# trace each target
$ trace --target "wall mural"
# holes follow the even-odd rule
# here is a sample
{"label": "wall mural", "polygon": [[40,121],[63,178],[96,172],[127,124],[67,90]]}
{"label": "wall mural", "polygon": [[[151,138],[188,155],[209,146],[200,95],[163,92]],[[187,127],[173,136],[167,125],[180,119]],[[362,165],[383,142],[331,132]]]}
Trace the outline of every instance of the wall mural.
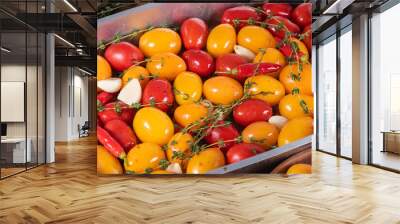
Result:
{"label": "wall mural", "polygon": [[97,94],[98,121],[97,126],[97,170],[99,175],[120,174],[218,174],[241,173],[274,173],[299,174],[311,172],[311,137],[313,133],[314,105],[311,66],[311,25],[312,19],[310,3],[295,4],[277,3],[251,4],[239,3],[148,3],[106,16],[98,21]]}

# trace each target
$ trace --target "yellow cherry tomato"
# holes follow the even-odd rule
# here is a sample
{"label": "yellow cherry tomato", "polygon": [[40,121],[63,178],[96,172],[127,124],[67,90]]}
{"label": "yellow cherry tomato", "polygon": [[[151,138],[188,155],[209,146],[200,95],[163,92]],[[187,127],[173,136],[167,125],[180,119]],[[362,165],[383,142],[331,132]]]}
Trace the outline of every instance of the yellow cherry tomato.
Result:
{"label": "yellow cherry tomato", "polygon": [[[298,47],[298,52],[300,52],[304,55],[303,57],[308,60],[309,58],[309,54],[308,50],[306,46],[303,42],[296,38],[292,37],[288,39],[290,40],[290,41],[295,43]],[[295,58],[295,55],[290,56],[294,58]]]}
{"label": "yellow cherry tomato", "polygon": [[210,53],[213,57],[217,57],[226,54],[233,52],[234,46],[236,43],[236,33],[235,29],[232,25],[228,24],[220,24],[211,30],[207,40],[207,47],[208,53]]}
{"label": "yellow cherry tomato", "polygon": [[152,143],[145,142],[147,143],[142,143],[135,146],[130,150],[125,161],[124,166],[126,171],[140,174],[153,172],[153,171],[161,169],[160,166],[160,161],[165,159],[165,154],[159,145]]}
{"label": "yellow cherry tomato", "polygon": [[178,33],[170,29],[166,28],[156,28],[143,34],[140,38],[139,43],[139,47],[145,56],[150,57],[157,54],[162,53],[168,53],[166,52],[177,54],[180,52],[181,46],[181,39]]}
{"label": "yellow cherry tomato", "polygon": [[112,70],[111,67],[105,58],[99,55],[97,55],[97,80],[105,80],[111,78],[112,74]]}
{"label": "yellow cherry tomato", "polygon": [[269,149],[277,143],[279,132],[278,128],[276,126],[265,121],[259,121],[251,124],[246,127],[242,132],[243,142],[248,143],[252,143],[257,144],[261,146],[266,149]]}
{"label": "yellow cherry tomato", "polygon": [[243,95],[243,88],[240,83],[236,80],[228,77],[222,76],[215,76],[205,81],[203,87],[203,93],[206,98],[213,103],[218,104],[226,105],[231,103],[236,100],[240,99]]}
{"label": "yellow cherry tomato", "polygon": [[196,74],[192,72],[183,72],[178,75],[174,81],[174,91],[175,99],[179,105],[187,104],[199,101],[202,95],[202,81],[200,77]]}
{"label": "yellow cherry tomato", "polygon": [[143,142],[156,143],[154,144],[162,145],[166,144],[173,135],[174,133],[174,126],[171,120],[167,114],[160,110],[156,108],[152,107],[144,107],[137,112],[134,118],[133,123],[133,127],[136,134],[139,139]]}
{"label": "yellow cherry tomato", "polygon": [[288,118],[289,119],[291,119],[299,117],[309,116],[313,117],[314,105],[314,100],[312,96],[305,95],[299,94],[289,94],[282,98],[280,102],[279,103],[279,108],[280,114]]}
{"label": "yellow cherry tomato", "polygon": [[278,145],[279,147],[290,143],[291,142],[295,141],[313,134],[313,119],[310,117],[302,117],[298,118],[295,118],[287,122],[281,130],[281,131],[278,138]]}
{"label": "yellow cherry tomato", "polygon": [[146,67],[148,71],[152,74],[161,78],[164,78],[168,80],[174,80],[176,76],[180,73],[184,71],[186,71],[186,65],[183,59],[177,55],[172,53],[160,53],[162,54],[158,54],[151,57],[149,62],[147,62]]}
{"label": "yellow cherry tomato", "polygon": [[145,68],[141,66],[133,66],[124,72],[122,77],[123,85],[125,85],[132,79],[139,79],[142,89],[143,89],[149,80],[149,73],[146,68]]}
{"label": "yellow cherry tomato", "polygon": [[[277,64],[282,66],[282,69],[286,64],[286,60],[283,54],[278,50],[274,48],[266,48],[266,49],[259,52],[253,60],[253,63],[268,63]],[[263,75],[269,75],[275,78],[277,78],[279,74],[279,70],[278,72],[267,73]]]}
{"label": "yellow cherry tomato", "polygon": [[153,174],[176,174],[174,173],[169,171],[163,170],[157,170],[150,173]]}
{"label": "yellow cherry tomato", "polygon": [[225,159],[223,154],[219,148],[208,148],[193,156],[189,161],[187,167],[187,174],[203,174],[211,170],[221,167],[225,165]]}
{"label": "yellow cherry tomato", "polygon": [[[298,93],[308,95],[313,95],[312,86],[312,71],[311,64],[306,63],[301,66],[297,64],[286,65],[281,71],[279,76],[279,80],[282,82],[285,87],[286,93]],[[301,69],[302,66],[302,71]]]}
{"label": "yellow cherry tomato", "polygon": [[187,162],[190,155],[191,151],[190,147],[193,142],[193,138],[190,134],[186,133],[178,132],[172,137],[167,146],[168,146],[167,151],[166,150],[168,160],[172,163],[177,163],[184,169],[186,169]]}
{"label": "yellow cherry tomato", "polygon": [[259,26],[249,25],[251,26],[246,26],[241,29],[240,30],[238,34],[238,44],[248,49],[257,54],[260,50],[261,47],[261,49],[270,48],[274,48],[276,44],[275,38],[273,36],[268,30]]}
{"label": "yellow cherry tomato", "polygon": [[311,165],[307,164],[294,164],[287,170],[287,174],[289,175],[298,174],[311,174],[312,170],[312,169]]}
{"label": "yellow cherry tomato", "polygon": [[[198,121],[207,116],[208,112],[208,111],[207,107],[201,104],[193,103],[189,104],[185,104],[180,106],[176,108],[174,114],[174,118],[177,123],[183,127],[187,127],[188,125],[192,124],[197,121]],[[202,124],[199,124],[195,126],[194,125],[192,130],[196,129],[197,126],[197,128]]]}
{"label": "yellow cherry tomato", "polygon": [[274,105],[278,104],[279,102],[285,94],[285,90],[283,85],[277,80],[269,76],[263,75],[259,75],[257,76],[253,76],[246,79],[245,84],[245,91],[246,91],[254,98],[262,100],[273,106]]}
{"label": "yellow cherry tomato", "polygon": [[121,164],[117,158],[115,157],[110,153],[102,146],[101,145],[97,145],[97,173],[100,174],[122,174],[123,170]]}

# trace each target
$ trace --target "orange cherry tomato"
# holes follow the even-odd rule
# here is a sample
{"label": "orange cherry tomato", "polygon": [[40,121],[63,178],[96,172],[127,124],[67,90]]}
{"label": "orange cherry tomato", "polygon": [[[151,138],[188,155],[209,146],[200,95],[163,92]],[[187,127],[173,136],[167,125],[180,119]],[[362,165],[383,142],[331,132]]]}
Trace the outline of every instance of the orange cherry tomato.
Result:
{"label": "orange cherry tomato", "polygon": [[169,171],[163,170],[157,170],[150,173],[153,174],[176,174],[174,173]]}
{"label": "orange cherry tomato", "polygon": [[307,164],[294,164],[287,170],[287,174],[289,175],[298,174],[311,174],[312,170],[312,169],[311,165]]}
{"label": "orange cherry tomato", "polygon": [[97,55],[97,80],[105,80],[111,78],[112,74],[111,66],[110,65],[105,58],[99,55]]}
{"label": "orange cherry tomato", "polygon": [[203,93],[206,98],[213,103],[218,104],[226,105],[231,103],[236,100],[240,99],[243,95],[243,88],[240,83],[236,80],[228,77],[222,76],[217,76],[209,79],[204,82],[203,89]]}
{"label": "orange cherry tomato", "polygon": [[212,29],[208,37],[207,42],[207,47],[208,53],[210,53],[213,57],[217,57],[226,54],[233,52],[234,46],[236,43],[236,33],[235,29],[232,25],[228,24],[220,24]]}
{"label": "orange cherry tomato", "polygon": [[178,75],[174,81],[174,91],[175,99],[179,105],[187,104],[192,103],[199,101],[202,95],[202,81],[200,77],[196,74],[192,72],[183,72]]}
{"label": "orange cherry tomato", "polygon": [[249,77],[245,82],[245,91],[248,91],[251,96],[252,94],[252,98],[259,99],[264,101],[272,106],[278,104],[279,102],[285,94],[285,90],[283,85],[277,80],[269,76],[262,75],[258,75],[258,76]]}
{"label": "orange cherry tomato", "polygon": [[[286,64],[286,60],[283,54],[278,50],[274,48],[267,48],[264,50],[259,52],[256,56],[253,61],[253,63],[269,63],[281,65],[283,68]],[[278,72],[268,73],[263,75],[269,75],[275,78],[277,78],[279,74],[279,70]]]}
{"label": "orange cherry tomato", "polygon": [[266,149],[269,149],[277,143],[279,132],[278,128],[276,126],[265,121],[259,121],[251,124],[246,127],[242,132],[243,142],[248,143],[258,144],[259,145]]}
{"label": "orange cherry tomato", "polygon": [[279,110],[281,115],[287,117],[285,118],[291,119],[299,117],[309,116],[313,117],[314,105],[314,98],[311,96],[299,94],[289,94],[282,98],[280,102],[279,103]]}
{"label": "orange cherry tomato", "polygon": [[139,43],[139,47],[145,56],[150,57],[157,54],[162,53],[171,53],[178,54],[180,51],[182,43],[179,34],[171,29],[167,28],[156,28],[143,34],[140,38]]}
{"label": "orange cherry tomato", "polygon": [[294,64],[288,65],[283,68],[280,73],[279,80],[284,84],[285,88],[287,94],[292,93],[298,93],[308,95],[313,95],[312,86],[312,71],[311,64],[308,63],[302,64],[302,71],[300,70],[301,66],[298,66],[298,64]]}
{"label": "orange cherry tomato", "polygon": [[137,112],[134,118],[133,123],[133,127],[136,134],[139,139],[143,142],[156,143],[154,144],[162,145],[166,144],[173,135],[174,133],[174,126],[171,120],[167,114],[160,110],[156,108],[152,107],[144,107]]}
{"label": "orange cherry tomato", "polygon": [[161,169],[160,166],[160,161],[165,159],[165,154],[159,145],[152,143],[142,143],[137,145],[130,150],[124,163],[125,169],[127,172],[138,173],[136,174],[150,173],[157,170]]}
{"label": "orange cherry tomato", "polygon": [[296,60],[308,60],[309,58],[309,53],[307,47],[303,42],[296,38],[292,37],[288,40],[298,46],[297,55],[295,53],[292,49],[292,47],[288,44],[283,44],[281,48],[280,46],[280,51],[287,57],[292,58]]}
{"label": "orange cherry tomato", "polygon": [[191,144],[193,144],[193,138],[190,134],[186,133],[178,132],[172,137],[167,146],[168,146],[167,151],[166,150],[168,160],[172,163],[177,163],[184,169],[186,169],[187,163],[191,153]]}
{"label": "orange cherry tomato", "polygon": [[183,59],[178,56],[178,55],[171,53],[161,53],[152,56],[146,66],[147,70],[152,74],[161,78],[163,78],[169,80],[174,80],[176,76],[180,73],[184,71],[186,71],[186,65]]}
{"label": "orange cherry tomato", "polygon": [[273,36],[268,30],[259,26],[249,25],[251,26],[246,26],[241,29],[240,30],[238,34],[238,44],[252,51],[252,52],[257,54],[260,50],[261,49],[270,48],[274,48],[276,44],[275,38]]}
{"label": "orange cherry tomato", "polygon": [[189,161],[187,167],[187,174],[203,174],[211,170],[221,167],[225,165],[225,160],[224,155],[219,148],[208,148],[193,156]]}
{"label": "orange cherry tomato", "polygon": [[100,174],[122,174],[123,170],[121,164],[117,158],[115,157],[110,153],[102,146],[101,145],[97,145],[97,173]]}
{"label": "orange cherry tomato", "polygon": [[[192,124],[197,121],[198,121],[207,116],[208,112],[208,111],[207,107],[201,104],[193,103],[189,104],[185,104],[178,107],[176,109],[174,113],[174,117],[176,122],[183,127],[187,127],[188,125]],[[194,126],[192,130],[196,129],[196,127],[198,127],[202,124],[197,124],[199,125]]]}
{"label": "orange cherry tomato", "polygon": [[290,143],[313,134],[313,119],[310,117],[302,117],[298,118],[295,118],[287,122],[281,130],[279,134],[278,141],[278,145],[279,147]]}
{"label": "orange cherry tomato", "polygon": [[149,80],[149,73],[146,68],[145,68],[141,66],[134,66],[132,67],[131,67],[123,73],[122,79],[123,85],[125,85],[132,79],[139,79],[142,88],[143,90]]}

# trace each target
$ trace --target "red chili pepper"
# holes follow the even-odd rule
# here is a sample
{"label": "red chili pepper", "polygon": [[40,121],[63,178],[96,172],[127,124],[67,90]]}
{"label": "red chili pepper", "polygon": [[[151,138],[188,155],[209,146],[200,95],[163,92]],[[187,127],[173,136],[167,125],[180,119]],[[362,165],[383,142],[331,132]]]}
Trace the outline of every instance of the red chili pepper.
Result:
{"label": "red chili pepper", "polygon": [[102,104],[100,105],[104,105],[115,100],[116,94],[112,93],[104,92],[102,92],[97,95],[97,100]]}
{"label": "red chili pepper", "polygon": [[237,77],[234,77],[240,81],[244,81],[247,78],[254,75],[265,74],[269,73],[276,72],[281,68],[281,65],[270,63],[247,63],[238,66],[230,72],[235,76]]}
{"label": "red chili pepper", "polygon": [[99,126],[97,126],[97,138],[100,143],[113,155],[117,157],[117,158],[124,159],[126,158],[126,154],[122,146],[105,130]]}
{"label": "red chili pepper", "polygon": [[137,139],[133,131],[126,123],[121,120],[116,119],[118,120],[113,120],[108,122],[104,127],[104,129],[108,131],[108,133],[118,141],[124,149],[127,154],[133,147],[137,143]]}
{"label": "red chili pepper", "polygon": [[114,103],[109,103],[103,106],[98,112],[98,116],[99,120],[101,120],[104,125],[108,123],[109,121],[113,120],[118,119],[123,121],[129,125],[131,125],[135,114],[135,110],[133,108],[129,108],[128,105],[125,104],[121,102],[112,102]]}

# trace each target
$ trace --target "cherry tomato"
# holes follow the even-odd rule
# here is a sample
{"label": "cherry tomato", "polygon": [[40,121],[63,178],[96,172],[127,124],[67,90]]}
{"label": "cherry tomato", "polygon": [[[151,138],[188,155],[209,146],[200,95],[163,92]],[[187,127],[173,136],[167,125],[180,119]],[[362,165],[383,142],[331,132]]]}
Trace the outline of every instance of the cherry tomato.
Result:
{"label": "cherry tomato", "polygon": [[142,103],[146,105],[152,104],[161,110],[166,111],[173,105],[174,99],[174,95],[172,91],[172,87],[170,83],[166,80],[156,78],[158,79],[153,79],[149,81],[144,90],[143,89]]}
{"label": "cherry tomato", "polygon": [[184,71],[186,71],[186,65],[183,59],[178,56],[178,55],[171,53],[160,53],[162,54],[153,55],[150,60],[147,64],[146,67],[148,71],[152,74],[156,75],[161,78],[164,78],[168,80],[174,80],[176,76],[180,73]]}
{"label": "cherry tomato", "polygon": [[187,133],[177,132],[171,139],[168,144],[168,147],[166,152],[168,160],[172,163],[177,163],[184,169],[186,169],[187,163],[191,153],[191,144],[193,144],[193,137],[189,134]]}
{"label": "cherry tomato", "polygon": [[121,120],[117,119],[115,120],[109,121],[104,127],[104,128],[120,145],[124,148],[125,152],[129,152],[132,148],[133,146],[137,144],[137,139],[133,131],[130,126]]}
{"label": "cherry tomato", "polygon": [[258,99],[262,100],[272,106],[277,105],[281,99],[285,94],[285,90],[283,85],[277,80],[269,76],[260,75],[258,76],[254,76],[247,79],[245,83],[245,87],[248,88],[244,91],[248,91],[252,96],[252,98]]}
{"label": "cherry tomato", "polygon": [[121,72],[127,69],[135,63],[141,61],[143,61],[144,57],[144,56],[140,49],[138,48],[134,45],[128,42],[118,42],[120,43],[111,44],[105,51],[104,55],[108,62],[111,64],[112,68],[119,72]]}
{"label": "cherry tomato", "polygon": [[300,66],[299,68],[298,64],[294,64],[288,65],[283,68],[280,73],[279,79],[285,87],[286,91],[287,94],[292,93],[298,93],[307,95],[311,95],[313,94],[312,87],[312,71],[311,64],[306,63],[302,65],[302,69],[300,72]]}
{"label": "cherry tomato", "polygon": [[[183,127],[187,127],[188,125],[192,124],[197,121],[198,121],[207,116],[208,112],[208,108],[203,105],[195,103],[190,103],[192,104],[185,104],[180,106],[176,108],[174,114],[174,118],[177,123]],[[198,128],[201,124],[197,125],[192,128],[194,129]]]}
{"label": "cherry tomato", "polygon": [[97,173],[100,174],[122,174],[123,170],[121,165],[118,159],[115,157],[102,146],[101,145],[97,145]]}
{"label": "cherry tomato", "polygon": [[[266,48],[265,51],[259,52],[256,56],[253,61],[255,63],[262,63],[260,62],[266,63],[270,63],[277,64],[282,66],[282,69],[286,64],[286,60],[283,54],[278,50],[274,48]],[[279,70],[278,72],[274,72],[265,74],[263,75],[268,75],[277,78],[279,74]]]}
{"label": "cherry tomato", "polygon": [[209,79],[204,82],[203,89],[203,93],[206,99],[207,99],[213,103],[218,104],[226,105],[231,103],[236,100],[240,99],[243,95],[243,89],[240,83],[234,79],[228,77],[222,76],[217,76]]}
{"label": "cherry tomato", "polygon": [[124,163],[125,169],[127,172],[131,172],[137,174],[150,173],[157,170],[161,169],[160,166],[160,161],[165,159],[165,153],[158,144],[152,143],[147,142],[143,143],[137,145],[128,153],[126,161]]}
{"label": "cherry tomato", "polygon": [[203,174],[214,169],[221,167],[225,165],[225,159],[223,154],[220,149],[216,148],[208,148],[193,156],[189,161],[187,167],[187,174]]}
{"label": "cherry tomato", "polygon": [[246,143],[241,143],[233,146],[228,150],[226,154],[227,162],[229,164],[235,163],[253,156],[259,153],[261,153],[265,151],[262,146],[256,144]]}
{"label": "cherry tomato", "polygon": [[238,34],[238,44],[250,50],[256,54],[260,51],[260,49],[270,48],[274,48],[276,44],[275,40],[272,34],[266,29],[259,26],[249,25],[251,26],[246,26],[241,29]]}
{"label": "cherry tomato", "polygon": [[155,143],[159,145],[163,145],[167,143],[174,133],[174,126],[171,120],[167,114],[160,110],[156,108],[152,107],[144,107],[137,112],[134,118],[133,123],[133,127],[136,134],[139,139],[143,142]]}
{"label": "cherry tomato", "polygon": [[[309,57],[309,53],[307,48],[305,44],[303,42],[296,38],[291,37],[289,40],[292,43],[290,44],[286,44],[282,43],[280,48],[278,49],[287,57],[296,60],[308,61]],[[297,53],[293,51],[291,44],[295,44],[297,47],[298,48]]]}
{"label": "cherry tomato", "polygon": [[269,119],[272,115],[272,107],[267,103],[261,100],[257,99],[249,99],[234,108],[233,113],[233,117],[236,123],[240,124],[238,125],[246,126],[254,122],[259,121],[268,121]]}
{"label": "cherry tomato", "polygon": [[279,103],[279,108],[280,114],[284,116],[289,119],[291,119],[299,117],[309,116],[313,117],[314,100],[312,96],[305,95],[299,94],[289,94],[284,97],[283,97]]}
{"label": "cherry tomato", "polygon": [[300,174],[310,174],[312,173],[312,169],[311,165],[307,164],[293,164],[287,171],[287,175]]}
{"label": "cherry tomato", "polygon": [[200,50],[188,50],[188,51],[183,52],[182,57],[187,65],[188,70],[197,74],[204,78],[206,78],[210,76],[215,70],[215,65],[214,60],[211,55],[210,56],[207,52]]}
{"label": "cherry tomato", "polygon": [[[299,33],[300,33],[300,28],[296,24],[292,22],[288,19],[284,17],[280,16],[273,16],[273,17],[266,20],[265,22],[268,24],[269,24],[268,29],[273,35],[278,37],[280,38],[284,38],[287,30],[288,31],[295,35]],[[284,25],[283,26],[283,28],[280,28],[280,24]]]}
{"label": "cherry tomato", "polygon": [[139,47],[142,51],[145,56],[151,57],[157,54],[164,53],[168,53],[179,54],[181,47],[181,39],[178,33],[168,28],[155,28],[145,33],[140,37],[139,42]]}
{"label": "cherry tomato", "polygon": [[[257,13],[256,9],[253,8],[248,6],[238,6],[236,7],[230,8],[225,10],[223,14],[221,19],[221,23],[228,23],[240,29],[241,28],[247,24],[247,20],[251,19],[257,21],[261,21],[262,17]],[[246,20],[244,21],[236,21],[238,20]]]}
{"label": "cherry tomato", "polygon": [[293,21],[300,26],[304,28],[305,27],[312,24],[312,4],[310,3],[303,3],[299,5],[293,10],[293,11],[291,15]]}
{"label": "cherry tomato", "polygon": [[310,117],[301,117],[299,118],[295,118],[287,122],[283,128],[282,128],[278,138],[278,146],[280,147],[284,145],[288,144],[292,142],[303,138],[313,134],[313,119]]}
{"label": "cherry tomato", "polygon": [[141,66],[134,66],[132,67],[131,67],[123,73],[122,79],[123,85],[125,85],[132,79],[139,79],[142,88],[143,90],[149,80],[149,73],[146,68],[145,68]]}
{"label": "cherry tomato", "polygon": [[199,101],[202,95],[202,81],[200,77],[196,74],[191,72],[183,72],[178,75],[174,81],[174,90],[175,98],[178,104],[180,105],[193,103]]}
{"label": "cherry tomato", "polygon": [[259,121],[251,124],[246,127],[242,132],[243,142],[248,143],[258,144],[259,145],[266,149],[270,149],[272,146],[276,145],[278,139],[279,131],[277,127],[265,121]]}
{"label": "cherry tomato", "polygon": [[220,24],[212,29],[208,37],[207,42],[207,47],[208,53],[210,53],[213,57],[217,57],[226,54],[233,52],[234,46],[236,43],[236,32],[233,26],[229,24]]}
{"label": "cherry tomato", "polygon": [[303,41],[304,43],[307,47],[309,52],[313,51],[312,50],[312,32],[311,25],[305,27],[302,34],[304,37]]}
{"label": "cherry tomato", "polygon": [[108,122],[112,120],[118,119],[123,121],[129,125],[131,125],[135,114],[135,110],[124,103],[120,102],[112,102],[114,103],[109,103],[104,106],[101,111],[98,112],[98,117],[101,122],[105,125]]}
{"label": "cherry tomato", "polygon": [[[242,64],[248,63],[247,59],[244,57],[237,54],[229,53],[231,54],[226,54],[221,56],[216,59],[216,72],[218,72],[218,75],[224,75],[229,77],[233,77],[231,73],[233,69]],[[223,73],[223,72],[227,72],[228,73]]]}
{"label": "cherry tomato", "polygon": [[97,80],[105,80],[111,78],[112,74],[111,66],[109,64],[106,59],[99,55],[97,55]]}
{"label": "cherry tomato", "polygon": [[280,16],[288,18],[290,15],[292,10],[292,6],[290,4],[284,3],[264,3],[263,5],[263,9],[266,14],[270,16]]}
{"label": "cherry tomato", "polygon": [[204,21],[202,19],[198,18],[190,18],[185,20],[182,24],[180,28],[180,32],[182,39],[184,45],[186,49],[195,49],[199,50],[205,47],[208,34],[208,27]]}
{"label": "cherry tomato", "polygon": [[222,146],[220,144],[219,146],[222,151],[225,151],[235,144],[236,141],[238,136],[240,136],[239,132],[237,130],[232,124],[228,123],[228,124],[223,121],[219,121],[216,125],[216,127],[212,128],[209,131],[206,137],[204,138],[208,144],[210,144],[217,143],[222,141],[224,142]]}

